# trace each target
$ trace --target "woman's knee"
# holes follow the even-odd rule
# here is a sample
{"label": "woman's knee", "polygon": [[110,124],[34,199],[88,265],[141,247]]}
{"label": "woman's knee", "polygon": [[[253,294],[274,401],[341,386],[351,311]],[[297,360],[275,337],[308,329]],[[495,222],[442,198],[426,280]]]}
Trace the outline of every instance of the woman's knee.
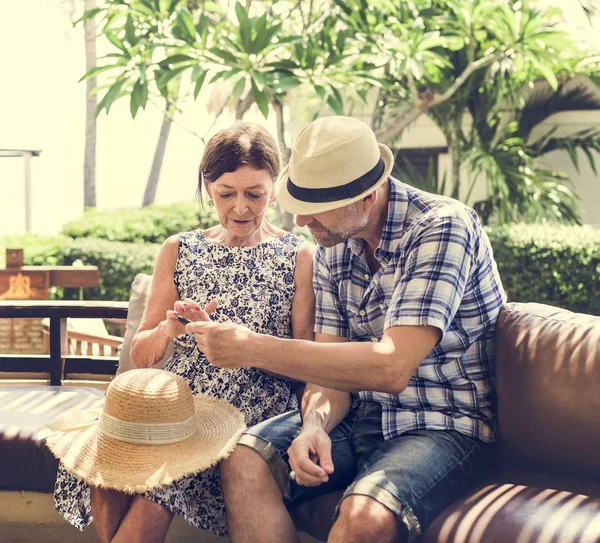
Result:
{"label": "woman's knee", "polygon": [[102,543],[109,543],[116,533],[132,499],[132,497],[116,490],[102,488],[91,486],[90,488],[91,508],[97,533]]}
{"label": "woman's knee", "polygon": [[150,500],[140,495],[136,495],[133,500],[122,525],[122,531],[119,532],[119,541],[123,540],[132,543],[163,542],[165,538],[174,515],[169,511],[157,503]]}
{"label": "woman's knee", "polygon": [[90,494],[91,502],[99,506],[121,504],[126,503],[131,500],[131,496],[116,490],[103,488],[95,486],[90,486]]}
{"label": "woman's knee", "polygon": [[143,517],[157,517],[160,519],[169,519],[173,517],[173,514],[158,503],[151,500],[141,495],[134,495],[130,509],[130,510]]}

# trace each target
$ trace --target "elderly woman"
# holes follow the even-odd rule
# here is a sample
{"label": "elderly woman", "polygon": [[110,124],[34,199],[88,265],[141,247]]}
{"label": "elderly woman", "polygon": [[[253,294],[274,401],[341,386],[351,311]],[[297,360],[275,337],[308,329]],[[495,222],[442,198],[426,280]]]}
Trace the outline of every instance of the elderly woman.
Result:
{"label": "elderly woman", "polygon": [[[131,357],[138,367],[149,367],[164,356],[171,341],[175,349],[163,368],[184,377],[195,394],[208,394],[227,400],[241,410],[248,427],[297,407],[296,397],[288,380],[251,368],[228,370],[212,366],[198,348],[193,335],[187,333],[178,316],[192,321],[210,318],[217,321],[230,321],[244,325],[255,331],[285,338],[313,338],[314,296],[312,289],[312,245],[268,222],[264,214],[274,201],[274,184],[280,165],[276,141],[262,128],[253,124],[241,123],[218,133],[208,142],[201,162],[198,190],[205,189],[209,197],[208,205],[215,208],[220,224],[210,229],[181,233],[166,240],[157,259],[147,307],[131,346]],[[54,494],[56,508],[69,522],[83,530],[93,519],[102,542],[163,542],[174,514],[180,515],[192,525],[219,535],[226,535],[226,519],[217,466],[193,476],[185,477],[167,486],[133,495],[87,485],[60,467]]]}

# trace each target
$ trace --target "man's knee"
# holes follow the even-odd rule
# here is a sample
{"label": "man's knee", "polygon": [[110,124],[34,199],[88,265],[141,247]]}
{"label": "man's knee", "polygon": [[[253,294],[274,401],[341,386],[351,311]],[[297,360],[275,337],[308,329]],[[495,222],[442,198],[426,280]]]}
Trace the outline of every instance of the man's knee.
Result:
{"label": "man's knee", "polygon": [[236,495],[240,494],[244,491],[251,491],[262,486],[268,481],[273,479],[272,473],[268,465],[258,452],[248,446],[242,445],[238,445],[229,457],[220,463],[221,480],[224,494],[226,498],[230,495]]}
{"label": "man's knee", "polygon": [[344,499],[340,505],[339,516],[334,526],[329,541],[337,543],[343,541],[357,543],[372,541],[391,542],[398,542],[405,541],[404,532],[399,525],[397,516],[393,512],[373,498],[361,495],[350,495]]}

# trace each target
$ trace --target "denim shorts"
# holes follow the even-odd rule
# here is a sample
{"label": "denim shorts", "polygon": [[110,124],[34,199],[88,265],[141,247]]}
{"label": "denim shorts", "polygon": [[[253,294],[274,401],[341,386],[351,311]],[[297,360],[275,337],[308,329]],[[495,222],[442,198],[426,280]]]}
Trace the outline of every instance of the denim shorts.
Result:
{"label": "denim shorts", "polygon": [[355,400],[347,416],[330,434],[334,472],[326,483],[311,487],[302,486],[289,479],[288,449],[302,427],[301,412],[295,411],[283,414],[250,428],[238,442],[256,450],[270,466],[289,508],[332,491],[346,489],[341,500],[350,495],[365,495],[373,498],[395,513],[408,531],[410,541],[417,537],[444,508],[470,489],[479,470],[491,452],[490,445],[455,431],[437,430],[411,430],[394,439],[385,440],[382,433],[382,409],[379,403]]}

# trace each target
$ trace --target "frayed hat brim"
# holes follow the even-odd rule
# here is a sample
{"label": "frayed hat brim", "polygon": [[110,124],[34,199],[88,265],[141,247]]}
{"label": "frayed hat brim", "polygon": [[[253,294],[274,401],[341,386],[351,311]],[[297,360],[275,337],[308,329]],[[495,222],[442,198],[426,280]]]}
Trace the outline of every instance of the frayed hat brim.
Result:
{"label": "frayed hat brim", "polygon": [[197,430],[193,436],[181,442],[161,445],[142,445],[123,442],[100,434],[97,423],[71,430],[55,431],[46,438],[47,447],[61,462],[66,471],[78,477],[90,485],[117,490],[130,494],[142,492],[167,485],[186,476],[206,470],[231,454],[246,427],[241,412],[226,401],[208,396],[194,396],[194,401]]}

